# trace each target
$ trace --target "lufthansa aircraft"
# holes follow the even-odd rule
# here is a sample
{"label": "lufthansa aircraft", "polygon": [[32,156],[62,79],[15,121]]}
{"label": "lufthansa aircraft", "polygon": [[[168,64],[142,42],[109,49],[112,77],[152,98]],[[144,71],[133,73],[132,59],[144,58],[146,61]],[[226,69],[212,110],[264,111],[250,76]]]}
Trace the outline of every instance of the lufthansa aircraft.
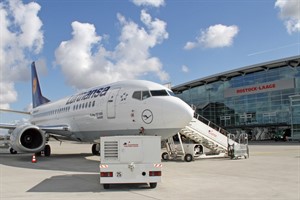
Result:
{"label": "lufthansa aircraft", "polygon": [[191,107],[181,100],[173,95],[171,90],[161,85],[149,81],[135,80],[123,81],[105,85],[97,86],[57,101],[52,102],[43,96],[41,90],[34,61],[31,66],[32,74],[32,90],[33,110],[29,113],[30,117],[29,123],[17,124],[0,124],[0,128],[10,129],[10,139],[11,153],[21,152],[36,153],[43,151],[45,156],[50,156],[51,150],[48,141],[50,137],[60,140],[69,140],[93,143],[92,152],[95,156],[99,151],[99,147],[100,137],[118,135],[136,135],[140,134],[161,136],[162,140],[172,136],[187,125],[193,119],[193,111]]}

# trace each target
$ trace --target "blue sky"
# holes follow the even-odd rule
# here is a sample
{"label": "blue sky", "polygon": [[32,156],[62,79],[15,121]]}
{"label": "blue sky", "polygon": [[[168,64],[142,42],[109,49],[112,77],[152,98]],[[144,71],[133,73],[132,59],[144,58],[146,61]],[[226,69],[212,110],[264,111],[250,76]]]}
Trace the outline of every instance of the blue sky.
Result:
{"label": "blue sky", "polygon": [[[40,77],[40,81],[44,96],[52,100],[56,100],[82,89],[96,85],[126,79],[144,79],[164,84],[170,82],[174,85],[237,68],[292,56],[300,55],[300,0],[212,0],[208,1],[196,0],[54,0],[45,1],[5,0],[0,2],[0,65],[1,69],[0,84],[0,107],[21,110],[29,110],[31,105],[30,63],[35,60]],[[23,117],[10,114],[1,114],[0,122],[10,122],[15,118],[19,119]]]}

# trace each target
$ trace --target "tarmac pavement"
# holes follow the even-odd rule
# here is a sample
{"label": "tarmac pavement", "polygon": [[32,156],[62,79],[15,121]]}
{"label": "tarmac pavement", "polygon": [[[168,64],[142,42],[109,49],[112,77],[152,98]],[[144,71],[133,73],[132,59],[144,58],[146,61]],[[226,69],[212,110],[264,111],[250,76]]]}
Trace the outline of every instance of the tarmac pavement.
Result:
{"label": "tarmac pavement", "polygon": [[250,144],[250,159],[229,160],[229,158],[207,159],[198,160],[188,163],[181,161],[163,161],[163,168],[162,183],[158,183],[157,188],[151,190],[147,184],[133,184],[111,185],[111,189],[105,190],[99,182],[99,156],[91,156],[91,144],[78,144],[51,142],[52,157],[37,157],[37,163],[31,163],[32,154],[20,154],[12,155],[5,149],[0,149],[0,200],[22,200],[28,199],[32,200],[87,199],[91,200],[120,199],[136,200],[147,199],[180,199],[229,200],[300,200],[300,143],[286,142],[259,142]]}

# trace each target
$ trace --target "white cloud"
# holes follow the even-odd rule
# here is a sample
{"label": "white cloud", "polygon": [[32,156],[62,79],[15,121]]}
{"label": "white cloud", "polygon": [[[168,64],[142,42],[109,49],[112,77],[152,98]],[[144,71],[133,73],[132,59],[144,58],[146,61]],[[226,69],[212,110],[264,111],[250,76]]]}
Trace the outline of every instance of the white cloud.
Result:
{"label": "white cloud", "polygon": [[158,7],[163,6],[165,5],[165,1],[163,0],[132,0],[133,3],[138,6],[149,6]]}
{"label": "white cloud", "polygon": [[184,47],[185,50],[189,50],[197,47],[212,48],[218,48],[230,46],[232,45],[234,37],[236,36],[239,31],[238,27],[234,25],[230,26],[226,26],[221,24],[216,24],[218,25],[211,26],[205,30],[201,32],[200,36],[196,38],[196,42],[187,42],[185,46]]}
{"label": "white cloud", "polygon": [[182,72],[187,73],[189,72],[189,68],[185,65],[181,65],[183,66],[181,68]]}
{"label": "white cloud", "polygon": [[279,15],[282,20],[283,20],[289,34],[291,34],[294,32],[300,32],[300,0],[277,0],[275,4],[275,7],[279,8]]}
{"label": "white cloud", "polygon": [[1,37],[0,48],[0,69],[1,73],[0,80],[1,91],[0,96],[0,107],[9,108],[9,104],[17,100],[17,93],[13,82],[29,80],[30,75],[28,67],[32,61],[29,55],[37,55],[41,50],[43,46],[43,32],[41,31],[42,23],[40,19],[37,15],[40,9],[40,5],[34,2],[31,2],[27,4],[23,4],[20,0],[13,0],[9,1],[4,1],[0,3],[0,33]]}
{"label": "white cloud", "polygon": [[113,51],[106,50],[101,43],[102,37],[97,35],[94,25],[86,23],[72,22],[73,34],[73,38],[67,41],[62,42],[55,52],[56,64],[60,65],[68,83],[74,87],[80,89],[90,87],[99,84],[108,83],[120,80],[140,78],[150,73],[153,73],[160,78],[161,81],[166,81],[169,75],[162,69],[162,65],[159,59],[151,56],[149,50],[162,42],[169,37],[166,31],[166,23],[158,19],[153,19],[146,11],[142,10],[140,18],[145,27],[140,27],[132,21],[128,21],[125,17],[120,14],[117,15],[121,28],[121,33],[118,44]]}
{"label": "white cloud", "polygon": [[33,104],[31,103],[27,105],[24,110],[25,112],[29,112],[32,111],[33,107]]}
{"label": "white cloud", "polygon": [[185,50],[189,50],[197,47],[199,45],[195,42],[187,42],[185,46],[184,47]]}
{"label": "white cloud", "polygon": [[9,103],[14,102],[17,100],[17,92],[15,91],[14,84],[13,82],[5,81],[6,82],[1,82],[0,87],[1,94],[0,97],[0,108],[8,109],[9,107]]}

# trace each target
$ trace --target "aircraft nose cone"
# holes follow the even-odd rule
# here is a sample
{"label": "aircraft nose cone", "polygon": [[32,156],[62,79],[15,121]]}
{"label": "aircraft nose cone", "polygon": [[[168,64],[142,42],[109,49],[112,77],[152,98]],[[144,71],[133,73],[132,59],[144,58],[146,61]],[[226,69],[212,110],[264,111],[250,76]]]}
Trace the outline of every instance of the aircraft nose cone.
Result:
{"label": "aircraft nose cone", "polygon": [[178,98],[172,98],[172,101],[168,102],[168,105],[165,106],[165,122],[173,126],[175,127],[173,128],[179,128],[181,129],[188,125],[191,121],[193,117],[194,113],[193,109],[187,104],[180,99]]}

